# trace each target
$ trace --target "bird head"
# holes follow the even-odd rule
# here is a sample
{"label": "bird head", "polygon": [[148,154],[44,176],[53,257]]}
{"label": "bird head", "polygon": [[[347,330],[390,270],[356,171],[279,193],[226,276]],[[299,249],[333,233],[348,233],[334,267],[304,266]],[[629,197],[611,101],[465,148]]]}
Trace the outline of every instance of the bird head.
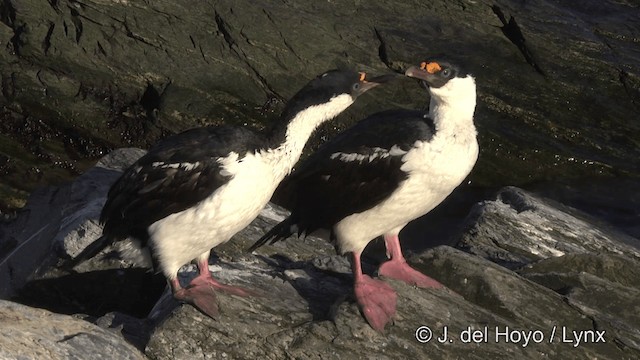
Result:
{"label": "bird head", "polygon": [[372,77],[365,73],[348,70],[330,70],[318,76],[312,80],[292,97],[288,103],[283,113],[284,118],[291,118],[301,111],[315,107],[317,109],[326,113],[328,118],[335,116],[343,111],[353,103],[355,99],[367,91],[398,76],[392,74]]}
{"label": "bird head", "polygon": [[431,59],[423,62],[418,66],[411,66],[405,72],[406,76],[419,79],[423,85],[428,88],[432,96],[442,101],[471,100],[472,97],[475,102],[476,92],[475,78],[460,67],[445,60],[438,60]]}

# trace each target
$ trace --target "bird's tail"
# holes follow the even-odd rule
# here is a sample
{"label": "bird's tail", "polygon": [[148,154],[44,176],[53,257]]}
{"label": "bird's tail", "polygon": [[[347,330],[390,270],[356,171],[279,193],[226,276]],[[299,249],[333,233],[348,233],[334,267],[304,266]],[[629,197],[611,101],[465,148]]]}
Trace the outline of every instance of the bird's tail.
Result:
{"label": "bird's tail", "polygon": [[104,248],[111,243],[111,239],[103,234],[97,239],[84,248],[78,255],[72,258],[62,261],[61,267],[67,270],[71,270],[77,265],[85,260],[91,258],[100,252]]}
{"label": "bird's tail", "polygon": [[290,216],[275,226],[253,244],[247,251],[251,252],[264,245],[268,243],[273,244],[277,242],[287,238],[296,232],[297,232],[297,226],[295,222],[291,216]]}

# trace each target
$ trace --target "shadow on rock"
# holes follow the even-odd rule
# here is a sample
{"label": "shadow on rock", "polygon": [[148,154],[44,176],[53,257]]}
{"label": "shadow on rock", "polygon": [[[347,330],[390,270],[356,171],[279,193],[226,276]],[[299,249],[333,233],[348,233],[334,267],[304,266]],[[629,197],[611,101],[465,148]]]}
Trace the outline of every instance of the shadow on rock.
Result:
{"label": "shadow on rock", "polygon": [[294,261],[288,257],[281,254],[276,254],[269,257],[258,255],[259,259],[274,269],[273,276],[288,282],[308,305],[308,310],[311,314],[313,321],[334,320],[336,308],[346,300],[352,301],[352,294],[353,278],[350,273],[344,271],[344,263],[348,264],[345,258],[333,256],[322,257],[310,262]]}
{"label": "shadow on rock", "polygon": [[66,314],[83,313],[91,316],[98,317],[113,311],[123,312],[139,318],[145,318],[165,288],[166,282],[161,275],[155,275],[144,269],[136,268],[117,269],[68,274],[56,278],[38,279],[27,283],[12,300],[35,307],[44,308],[54,312]]}

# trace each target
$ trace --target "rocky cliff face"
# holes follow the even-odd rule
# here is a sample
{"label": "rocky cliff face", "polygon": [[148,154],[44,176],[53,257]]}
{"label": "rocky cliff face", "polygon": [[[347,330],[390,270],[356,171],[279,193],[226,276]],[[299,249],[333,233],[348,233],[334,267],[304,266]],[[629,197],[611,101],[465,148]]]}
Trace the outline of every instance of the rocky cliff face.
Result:
{"label": "rocky cliff face", "polygon": [[[0,302],[0,358],[38,357],[173,358],[478,358],[571,358],[640,359],[639,279],[640,196],[637,191],[639,169],[640,56],[637,51],[640,8],[631,1],[425,1],[258,2],[252,1],[74,1],[0,0],[0,210],[23,208],[0,224],[0,298],[13,300]],[[440,207],[401,234],[413,265],[444,283],[451,291],[420,290],[392,281],[399,295],[398,318],[385,334],[374,333],[363,320],[351,296],[351,278],[347,261],[320,238],[290,239],[249,255],[243,250],[285,214],[283,209],[271,204],[258,219],[226,245],[217,249],[210,269],[224,281],[258,290],[263,296],[245,299],[220,294],[221,316],[213,321],[189,306],[177,304],[164,292],[165,280],[108,249],[70,273],[56,267],[59,258],[73,257],[102,232],[97,219],[109,186],[144,150],[116,148],[133,146],[145,148],[160,137],[193,126],[226,123],[262,128],[275,118],[284,101],[312,77],[330,68],[347,66],[376,73],[400,70],[428,56],[442,54],[458,59],[477,77],[479,99],[476,116],[481,148],[480,159],[469,181]],[[321,129],[309,148],[370,113],[394,107],[416,108],[427,105],[426,95],[411,80],[380,88],[363,98],[335,123]],[[367,250],[365,270],[373,272],[384,254],[378,241]],[[187,280],[195,270],[185,266],[182,276]],[[66,179],[73,182],[39,189]]]}
{"label": "rocky cliff face", "polygon": [[[425,290],[390,281],[399,294],[398,315],[384,335],[374,332],[362,317],[351,295],[352,279],[348,262],[321,238],[289,239],[249,254],[244,250],[269,228],[286,216],[286,211],[270,203],[260,217],[228,243],[218,248],[209,268],[221,281],[253,289],[260,295],[246,299],[219,293],[220,316],[214,321],[190,306],[177,304],[165,289],[164,280],[141,268],[137,262],[116,257],[110,248],[80,266],[71,274],[57,268],[53,259],[72,256],[101,234],[96,220],[107,190],[121,169],[143,153],[135,149],[123,149],[112,153],[70,185],[77,193],[54,187],[31,198],[26,211],[5,233],[17,246],[3,256],[3,297],[11,296],[14,301],[75,315],[56,315],[7,302],[3,303],[4,317],[14,319],[1,331],[15,337],[37,322],[44,328],[77,326],[78,316],[109,331],[108,341],[104,330],[84,324],[82,351],[114,354],[110,348],[90,350],[107,341],[129,358],[142,356],[126,343],[133,344],[151,359],[230,358],[423,358],[502,358],[509,355],[527,359],[564,358],[636,359],[640,354],[640,321],[637,299],[640,294],[640,241],[602,224],[585,214],[514,187],[503,188],[494,199],[477,203],[467,217],[458,221],[458,232],[451,240],[455,247],[441,246],[410,256],[409,263],[442,282],[449,290]],[[68,343],[50,340],[52,335],[43,334],[48,340],[5,349],[6,357],[43,352],[40,346],[53,346],[53,354],[66,354]],[[365,270],[373,273],[382,254],[374,245],[367,254]],[[400,234],[407,241],[418,242],[430,235],[428,230],[417,236]],[[197,272],[194,266],[185,266],[180,275],[186,281]],[[47,219],[29,209],[47,211]],[[43,223],[50,227],[45,236]]]}
{"label": "rocky cliff face", "polygon": [[[477,78],[479,93],[477,121],[481,136],[481,158],[472,178],[477,185],[497,187],[550,180],[564,181],[605,177],[638,174],[640,129],[634,121],[640,109],[640,57],[637,52],[639,10],[634,2],[588,1],[577,4],[553,1],[533,3],[517,1],[358,1],[336,2],[173,1],[0,1],[0,72],[2,76],[0,102],[0,171],[4,176],[0,190],[5,206],[17,207],[34,187],[79,175],[111,149],[126,146],[145,147],[169,133],[204,124],[229,122],[261,128],[271,122],[286,99],[311,77],[340,65],[373,72],[400,70],[429,56],[444,54],[460,60]],[[411,81],[368,94],[341,119],[319,132],[319,140],[377,110],[400,106],[414,108],[429,103]]]}

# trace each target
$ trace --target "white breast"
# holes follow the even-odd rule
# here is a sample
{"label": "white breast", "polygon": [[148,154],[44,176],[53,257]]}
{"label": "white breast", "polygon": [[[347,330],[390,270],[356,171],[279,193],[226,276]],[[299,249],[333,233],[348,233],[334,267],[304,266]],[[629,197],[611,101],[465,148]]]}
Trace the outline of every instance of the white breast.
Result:
{"label": "white breast", "polygon": [[259,153],[255,155],[251,154],[238,161],[238,155],[234,153],[220,161],[225,166],[222,171],[228,175],[233,175],[233,179],[195,206],[171,215],[152,224],[149,229],[154,252],[159,259],[164,274],[175,274],[181,266],[214,247],[229,240],[232,236],[249,224],[267,203],[281,180],[281,171]]}
{"label": "white breast", "polygon": [[369,242],[378,236],[385,234],[397,234],[409,222],[427,213],[443,201],[468,175],[476,162],[478,155],[478,146],[475,134],[475,127],[461,133],[436,135],[430,142],[417,142],[414,146],[403,158],[404,164],[400,169],[410,174],[387,199],[371,209],[347,217],[334,226],[339,248],[343,253],[363,250]]}

